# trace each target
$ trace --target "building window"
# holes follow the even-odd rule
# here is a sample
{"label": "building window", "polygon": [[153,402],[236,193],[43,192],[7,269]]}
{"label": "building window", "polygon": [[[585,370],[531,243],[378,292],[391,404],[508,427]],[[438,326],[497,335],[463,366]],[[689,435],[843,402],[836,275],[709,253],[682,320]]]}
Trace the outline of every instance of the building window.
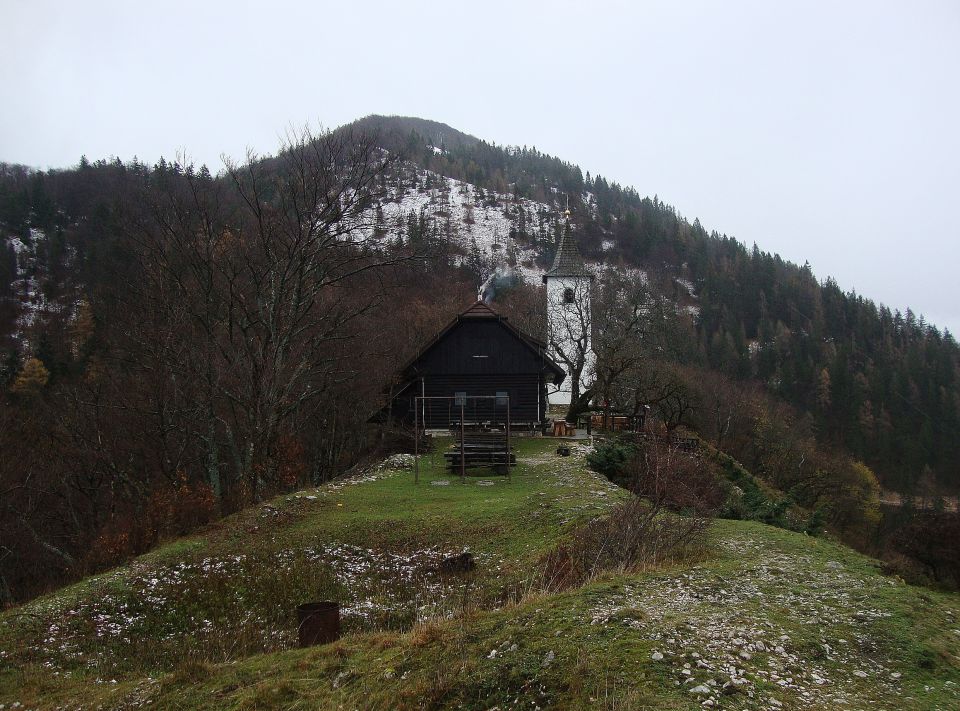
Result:
{"label": "building window", "polygon": [[506,407],[508,403],[508,393],[505,391],[496,391],[496,405],[499,407]]}
{"label": "building window", "polygon": [[466,403],[466,392],[455,392],[455,405],[457,408],[464,407]]}
{"label": "building window", "polygon": [[564,289],[563,296],[563,300],[565,304],[571,304],[575,303],[575,294],[573,288],[569,287]]}

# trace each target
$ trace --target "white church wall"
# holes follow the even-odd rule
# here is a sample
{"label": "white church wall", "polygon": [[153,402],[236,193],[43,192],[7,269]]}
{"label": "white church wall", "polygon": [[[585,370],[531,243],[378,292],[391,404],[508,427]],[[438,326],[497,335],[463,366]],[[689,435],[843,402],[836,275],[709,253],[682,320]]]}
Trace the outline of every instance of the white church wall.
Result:
{"label": "white church wall", "polygon": [[[584,366],[579,380],[581,392],[592,385],[595,375],[596,358],[591,341],[591,281],[590,277],[570,276],[548,276],[546,280],[547,306],[548,352],[568,373],[562,385],[548,387],[548,402],[552,405],[570,405],[572,394],[572,383],[571,368],[567,361],[576,362],[579,358],[583,358]],[[572,289],[574,298],[573,303],[566,303],[565,294],[567,289]]]}

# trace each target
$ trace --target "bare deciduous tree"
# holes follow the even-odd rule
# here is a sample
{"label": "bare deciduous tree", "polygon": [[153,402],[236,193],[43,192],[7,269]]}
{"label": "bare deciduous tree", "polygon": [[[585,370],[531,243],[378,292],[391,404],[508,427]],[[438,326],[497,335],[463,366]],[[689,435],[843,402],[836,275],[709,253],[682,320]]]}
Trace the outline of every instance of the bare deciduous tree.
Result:
{"label": "bare deciduous tree", "polygon": [[593,288],[590,278],[571,278],[558,283],[556,287],[547,289],[547,344],[551,357],[567,371],[567,377],[560,387],[570,393],[570,403],[566,417],[567,421],[575,421],[578,414],[587,408],[594,393],[594,380],[595,354],[592,348],[592,316],[591,301]]}
{"label": "bare deciduous tree", "polygon": [[307,411],[346,378],[350,365],[351,324],[377,303],[377,292],[350,288],[359,277],[398,260],[383,253],[374,237],[375,213],[372,207],[383,182],[380,178],[395,159],[378,148],[372,136],[350,132],[314,134],[308,129],[291,133],[277,158],[262,160],[251,154],[243,165],[226,161],[226,174],[218,179],[189,167],[159,167],[135,193],[140,203],[127,211],[126,233],[135,246],[130,280],[119,285],[118,296],[130,315],[122,346],[147,356],[144,369],[160,373],[161,390],[149,402],[157,420],[176,422],[181,434],[202,444],[208,485],[220,496],[229,488],[243,487],[242,498],[258,500],[277,477],[277,439],[298,430]]}

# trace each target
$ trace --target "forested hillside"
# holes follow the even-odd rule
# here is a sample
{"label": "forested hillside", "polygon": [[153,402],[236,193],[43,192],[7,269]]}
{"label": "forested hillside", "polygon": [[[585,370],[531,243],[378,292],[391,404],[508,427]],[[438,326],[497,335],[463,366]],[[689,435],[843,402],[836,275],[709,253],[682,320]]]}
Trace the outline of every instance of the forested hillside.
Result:
{"label": "forested hillside", "polygon": [[[821,438],[844,447],[871,465],[890,487],[912,492],[925,476],[954,491],[960,486],[960,350],[954,337],[912,312],[892,311],[862,295],[844,292],[834,279],[817,280],[809,264],[798,266],[714,230],[709,232],[695,219],[692,223],[657,197],[642,197],[632,188],[623,186],[531,148],[502,147],[468,139],[443,124],[406,119],[368,117],[362,123],[395,133],[391,145],[422,167],[487,189],[554,205],[561,210],[568,199],[581,251],[594,260],[638,266],[677,277],[673,296],[679,300],[687,296],[683,283],[690,283],[697,297],[698,316],[695,322],[698,362],[736,379],[758,379],[772,393],[809,413]],[[522,239],[542,239],[533,216],[529,214],[514,227]],[[434,149],[444,142],[449,145],[441,152]],[[546,252],[553,245],[547,234]]]}
{"label": "forested hillside", "polygon": [[381,404],[396,367],[470,301],[491,273],[499,274],[496,306],[534,334],[545,328],[539,275],[564,229],[572,229],[583,253],[601,272],[595,299],[599,377],[593,397],[627,412],[649,404],[663,426],[690,428],[770,482],[823,522],[866,547],[876,539],[876,484],[933,500],[960,487],[960,352],[954,339],[911,313],[894,313],[794,265],[688,221],[657,197],[649,198],[531,148],[499,147],[423,119],[370,117],[328,135],[301,134],[266,161],[252,158],[214,175],[205,167],[82,159],[75,169],[42,171],[4,164],[0,170],[0,473],[0,600],[20,600],[61,581],[108,565],[280,491],[325,481],[361,461],[384,441],[365,421]]}

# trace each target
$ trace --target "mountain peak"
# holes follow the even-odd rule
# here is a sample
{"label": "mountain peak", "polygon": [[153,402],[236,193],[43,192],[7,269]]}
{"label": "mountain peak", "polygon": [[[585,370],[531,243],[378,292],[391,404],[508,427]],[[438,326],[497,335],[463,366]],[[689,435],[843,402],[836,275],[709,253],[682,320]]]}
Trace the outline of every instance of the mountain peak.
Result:
{"label": "mountain peak", "polygon": [[427,139],[430,144],[438,147],[453,148],[476,145],[482,142],[479,138],[458,130],[444,123],[423,118],[407,116],[371,114],[345,125],[341,128],[353,128],[405,135],[416,133]]}

